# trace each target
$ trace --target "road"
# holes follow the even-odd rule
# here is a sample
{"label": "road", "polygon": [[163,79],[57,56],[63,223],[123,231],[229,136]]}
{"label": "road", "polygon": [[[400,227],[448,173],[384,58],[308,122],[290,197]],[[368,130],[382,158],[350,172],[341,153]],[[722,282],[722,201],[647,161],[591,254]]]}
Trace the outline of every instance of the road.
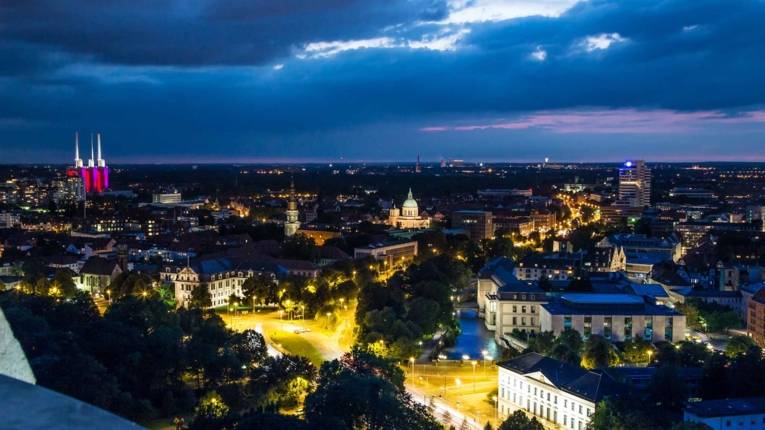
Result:
{"label": "road", "polygon": [[447,427],[452,425],[456,428],[467,428],[471,430],[481,430],[485,427],[471,418],[466,416],[457,410],[451,405],[440,398],[426,395],[422,390],[407,384],[406,389],[414,401],[425,406],[430,408],[433,416],[443,425]]}
{"label": "road", "polygon": [[303,350],[290,350],[287,345],[281,345],[272,338],[276,337],[284,338],[286,336],[297,339],[301,339],[314,348],[323,360],[332,360],[340,357],[346,351],[342,344],[343,332],[350,329],[346,318],[337,318],[341,322],[331,328],[319,321],[311,320],[292,320],[282,319],[277,311],[265,313],[252,313],[233,316],[227,314],[221,315],[228,326],[234,330],[241,331],[248,329],[252,329],[262,334],[271,348],[283,353],[301,354],[307,352]]}
{"label": "road", "polygon": [[[282,353],[300,353],[289,350],[272,339],[274,333],[288,333],[307,342],[320,354],[323,360],[332,360],[338,358],[349,349],[350,343],[346,337],[347,332],[352,331],[352,310],[348,310],[348,315],[338,315],[337,324],[333,327],[328,327],[326,323],[314,320],[282,320],[277,312],[244,314],[234,316],[226,314],[221,315],[229,327],[238,331],[253,329],[264,335],[270,354],[275,355]],[[414,400],[431,408],[434,416],[438,421],[446,426],[452,425],[460,429],[464,425],[471,430],[482,430],[484,425],[477,422],[475,414],[465,413],[459,411],[460,399],[466,402],[470,394],[454,392],[446,399],[428,394],[427,386],[416,387],[411,381],[404,386]],[[447,378],[451,380],[460,375],[468,387],[471,373],[464,369],[456,369]],[[476,395],[475,403],[478,404],[483,400],[479,399],[494,387],[481,387],[481,395]],[[482,410],[483,416],[489,418],[494,409],[487,405]],[[297,335],[295,330],[310,329]],[[456,400],[456,405],[449,401]]]}
{"label": "road", "polygon": [[724,352],[728,343],[730,336],[722,334],[714,334],[710,336],[709,334],[696,330],[690,328],[689,332],[692,337],[698,337],[700,341],[709,347],[711,347],[716,351]]}

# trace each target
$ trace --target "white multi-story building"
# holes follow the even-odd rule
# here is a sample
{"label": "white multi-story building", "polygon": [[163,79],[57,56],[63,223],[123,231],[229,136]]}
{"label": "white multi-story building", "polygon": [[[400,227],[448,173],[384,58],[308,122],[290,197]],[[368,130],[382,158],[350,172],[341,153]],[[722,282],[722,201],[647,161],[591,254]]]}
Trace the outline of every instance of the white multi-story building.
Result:
{"label": "white multi-story building", "polygon": [[503,419],[517,410],[522,410],[537,417],[548,428],[560,428],[574,430],[584,430],[595,410],[595,406],[603,397],[619,395],[624,387],[602,372],[591,371],[547,357],[537,353],[527,353],[498,365],[498,415]]}
{"label": "white multi-story building", "polygon": [[513,274],[513,261],[506,258],[498,258],[491,261],[479,272],[476,284],[479,309],[484,312],[484,320],[486,328],[495,332],[495,338],[499,341],[505,336],[509,335],[514,331],[527,332],[540,332],[540,306],[548,301],[546,294],[542,289],[535,285],[519,281]]}
{"label": "white multi-story building", "polygon": [[541,331],[551,331],[557,336],[565,330],[572,329],[587,337],[593,334],[600,335],[611,341],[623,341],[640,337],[651,342],[663,341],[678,342],[684,340],[686,320],[685,316],[666,306],[648,303],[643,296],[627,294],[610,294],[570,293],[541,306],[540,315]]}
{"label": "white multi-story building", "polygon": [[625,202],[629,207],[643,207],[650,206],[651,194],[651,172],[643,160],[636,160],[634,161],[626,161],[619,169],[619,194],[618,192],[619,201]]}
{"label": "white multi-story building", "polygon": [[226,258],[219,258],[200,261],[184,267],[167,267],[159,274],[162,281],[173,283],[176,301],[179,307],[186,307],[190,304],[194,288],[208,288],[210,295],[212,308],[229,305],[229,298],[233,295],[243,297],[242,286],[245,280],[258,274],[269,273],[274,274],[272,270],[253,264],[240,263]]}

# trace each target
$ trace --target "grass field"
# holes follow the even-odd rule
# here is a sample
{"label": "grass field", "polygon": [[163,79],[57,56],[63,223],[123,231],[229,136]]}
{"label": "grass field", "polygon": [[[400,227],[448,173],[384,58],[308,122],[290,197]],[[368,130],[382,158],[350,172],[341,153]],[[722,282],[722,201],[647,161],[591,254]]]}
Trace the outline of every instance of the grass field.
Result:
{"label": "grass field", "polygon": [[282,330],[270,330],[267,334],[276,348],[294,355],[300,355],[306,357],[315,365],[319,367],[324,360],[318,349],[300,335]]}

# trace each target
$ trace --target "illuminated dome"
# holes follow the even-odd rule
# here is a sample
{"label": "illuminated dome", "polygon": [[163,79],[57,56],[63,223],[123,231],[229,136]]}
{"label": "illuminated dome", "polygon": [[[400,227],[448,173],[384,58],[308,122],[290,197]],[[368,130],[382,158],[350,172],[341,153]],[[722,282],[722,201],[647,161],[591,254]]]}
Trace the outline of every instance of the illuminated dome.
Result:
{"label": "illuminated dome", "polygon": [[411,189],[410,187],[407,198],[404,202],[402,206],[402,208],[407,209],[418,209],[418,205],[416,201],[414,200]]}

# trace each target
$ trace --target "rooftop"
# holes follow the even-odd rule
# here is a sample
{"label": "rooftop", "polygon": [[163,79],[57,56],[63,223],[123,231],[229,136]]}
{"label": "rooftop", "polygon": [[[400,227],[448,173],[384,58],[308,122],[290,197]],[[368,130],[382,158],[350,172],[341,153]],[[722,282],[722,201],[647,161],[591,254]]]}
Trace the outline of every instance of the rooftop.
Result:
{"label": "rooftop", "polygon": [[541,306],[552,315],[658,315],[669,316],[680,315],[676,311],[668,307],[647,303],[642,296],[626,294],[602,294],[580,293],[571,293],[563,295],[558,299]]}
{"label": "rooftop", "polygon": [[503,363],[499,363],[500,367],[520,374],[541,373],[557,388],[593,402],[597,402],[607,395],[615,395],[623,391],[624,387],[608,375],[602,372],[589,371],[580,367],[566,363],[533,352],[522,355]]}
{"label": "rooftop", "polygon": [[765,413],[765,397],[758,397],[754,398],[740,398],[702,401],[689,403],[685,410],[688,413],[700,417],[738,416],[742,415],[761,414]]}

